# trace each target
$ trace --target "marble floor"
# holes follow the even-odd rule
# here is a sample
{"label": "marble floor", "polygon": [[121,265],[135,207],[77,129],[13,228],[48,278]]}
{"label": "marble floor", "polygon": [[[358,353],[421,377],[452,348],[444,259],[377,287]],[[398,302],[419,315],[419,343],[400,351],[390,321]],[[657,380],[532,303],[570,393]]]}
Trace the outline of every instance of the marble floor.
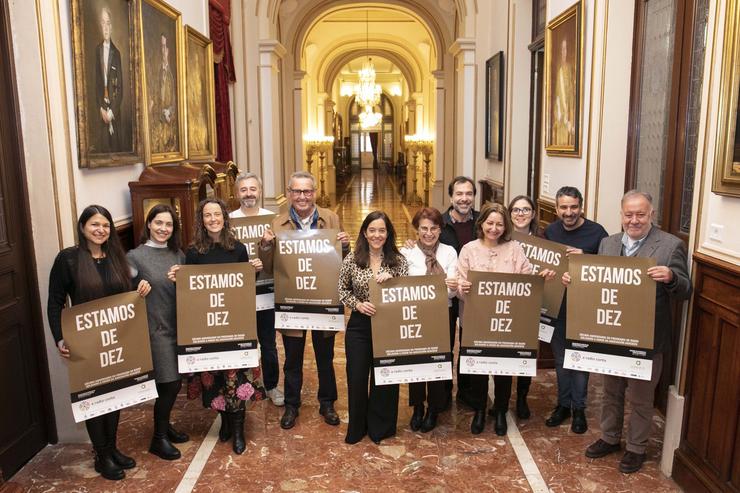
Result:
{"label": "marble floor", "polygon": [[[347,492],[362,491],[462,492],[475,491],[597,492],[648,491],[652,493],[679,491],[678,487],[661,473],[658,466],[662,444],[663,419],[655,416],[647,460],[641,472],[626,476],[616,470],[621,453],[598,460],[584,458],[583,449],[598,438],[598,405],[601,393],[601,379],[594,375],[589,386],[589,431],[582,436],[571,433],[568,422],[555,429],[546,428],[544,420],[555,403],[555,376],[553,370],[541,370],[533,381],[530,393],[531,419],[520,421],[510,415],[509,436],[497,437],[490,424],[480,436],[469,434],[472,411],[456,403],[441,416],[438,428],[426,434],[412,432],[407,425],[411,414],[406,386],[401,388],[398,434],[377,446],[367,438],[352,447],[343,442],[347,420],[344,336],[337,335],[334,364],[338,383],[339,399],[335,405],[343,423],[335,428],[324,423],[318,413],[316,368],[311,347],[306,349],[302,406],[296,427],[285,431],[278,426],[282,411],[268,401],[256,402],[248,411],[246,422],[247,450],[241,457],[232,452],[230,444],[217,441],[218,420],[213,412],[201,408],[198,401],[188,400],[183,390],[173,410],[173,420],[178,428],[190,434],[192,441],[178,446],[184,457],[169,463],[146,452],[152,432],[152,402],[122,411],[118,446],[139,462],[123,481],[113,482],[101,478],[93,471],[90,444],[49,445],[3,486],[10,491],[48,492],[255,492]],[[347,180],[339,205],[334,204],[348,231],[356,238],[364,214],[379,207],[391,214],[401,240],[412,234],[407,218],[414,211],[406,210],[387,177],[366,173]]]}

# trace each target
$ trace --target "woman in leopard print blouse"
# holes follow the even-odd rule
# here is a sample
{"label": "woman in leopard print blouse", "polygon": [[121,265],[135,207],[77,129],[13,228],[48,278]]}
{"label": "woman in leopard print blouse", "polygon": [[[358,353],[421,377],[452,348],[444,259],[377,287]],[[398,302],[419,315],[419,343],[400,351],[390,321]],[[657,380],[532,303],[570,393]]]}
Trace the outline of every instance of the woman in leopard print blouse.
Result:
{"label": "woman in leopard print blouse", "polygon": [[[345,336],[346,366],[348,393],[349,423],[345,442],[351,444],[357,443],[367,434],[376,443],[395,434],[398,409],[399,385],[375,386],[372,364],[373,360],[371,318],[375,313],[375,307],[369,300],[369,283],[372,277],[380,284],[389,278],[408,275],[408,263],[400,253],[395,243],[395,231],[389,218],[382,211],[373,211],[363,221],[353,252],[347,255],[343,262],[339,279],[339,292],[342,303],[352,311]],[[368,377],[371,381],[368,395]]]}

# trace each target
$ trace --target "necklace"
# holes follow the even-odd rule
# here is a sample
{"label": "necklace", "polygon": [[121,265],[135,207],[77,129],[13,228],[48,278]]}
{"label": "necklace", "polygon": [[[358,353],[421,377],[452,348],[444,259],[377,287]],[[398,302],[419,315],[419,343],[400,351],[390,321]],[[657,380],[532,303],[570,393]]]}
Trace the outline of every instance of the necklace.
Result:
{"label": "necklace", "polygon": [[378,253],[370,252],[369,253],[370,257],[383,259],[384,257],[384,256],[383,252]]}
{"label": "necklace", "polygon": [[103,253],[100,257],[92,257],[96,264],[101,264],[106,257],[107,256]]}

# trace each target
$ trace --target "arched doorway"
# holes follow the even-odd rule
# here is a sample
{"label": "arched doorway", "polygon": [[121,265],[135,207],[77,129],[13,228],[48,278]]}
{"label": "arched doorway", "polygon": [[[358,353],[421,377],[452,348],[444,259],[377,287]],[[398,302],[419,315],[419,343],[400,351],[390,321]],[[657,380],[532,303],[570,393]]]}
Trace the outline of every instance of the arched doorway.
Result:
{"label": "arched doorway", "polygon": [[395,123],[393,106],[390,100],[385,94],[381,94],[380,104],[374,109],[383,116],[376,125],[364,128],[361,124],[360,115],[363,109],[353,97],[349,105],[347,119],[349,123],[350,143],[348,156],[352,171],[370,168],[374,169],[383,168],[387,169],[393,165],[394,159],[394,133]]}

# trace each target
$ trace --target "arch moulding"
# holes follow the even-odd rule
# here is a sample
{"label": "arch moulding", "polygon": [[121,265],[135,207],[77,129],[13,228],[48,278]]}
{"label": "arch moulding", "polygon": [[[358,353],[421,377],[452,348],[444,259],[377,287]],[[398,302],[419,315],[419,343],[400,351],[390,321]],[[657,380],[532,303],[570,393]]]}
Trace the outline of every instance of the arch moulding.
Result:
{"label": "arch moulding", "polygon": [[324,77],[319,80],[319,92],[328,92],[343,66],[355,59],[367,56],[367,55],[385,58],[395,64],[401,71],[409,86],[411,92],[419,92],[422,90],[421,83],[421,75],[419,70],[412,67],[406,59],[389,50],[379,49],[370,49],[369,51],[364,49],[353,49],[335,56],[328,64],[324,70]]}

